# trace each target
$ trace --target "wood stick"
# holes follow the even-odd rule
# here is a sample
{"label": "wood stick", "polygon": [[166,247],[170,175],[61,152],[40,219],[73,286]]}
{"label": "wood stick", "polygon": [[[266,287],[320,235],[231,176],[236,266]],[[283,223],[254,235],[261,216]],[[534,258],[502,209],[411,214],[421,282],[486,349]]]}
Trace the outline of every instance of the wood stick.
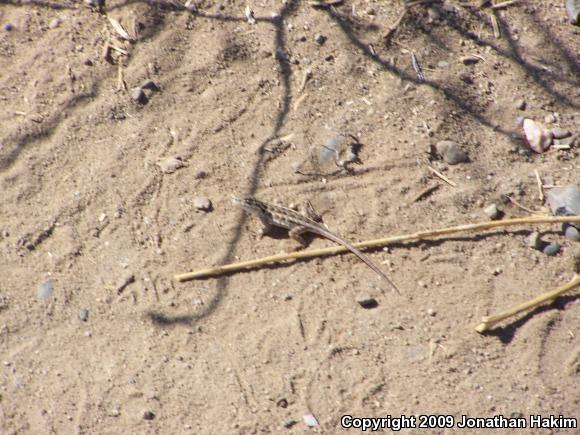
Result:
{"label": "wood stick", "polygon": [[523,311],[525,311],[538,306],[546,302],[551,301],[557,297],[580,285],[580,276],[575,274],[575,277],[568,283],[528,301],[524,303],[515,306],[499,314],[482,318],[481,323],[474,328],[477,332],[482,333],[492,328],[498,323]]}
{"label": "wood stick", "polygon": [[453,187],[457,187],[457,184],[454,182],[450,180],[441,173],[434,168],[428,165],[427,166],[427,167],[432,173],[440,178],[447,183]]}
{"label": "wood stick", "polygon": [[539,194],[539,198],[542,203],[544,203],[545,196],[544,195],[544,186],[542,181],[538,170],[536,168],[534,171],[537,183]]}
{"label": "wood stick", "polygon": [[[537,216],[491,221],[469,224],[435,230],[421,231],[411,234],[389,237],[351,244],[357,248],[362,249],[383,247],[387,245],[416,240],[426,240],[458,233],[484,230],[529,224],[552,224],[568,222],[572,223],[580,222],[580,215],[576,216],[559,216],[555,217],[547,216]],[[349,252],[345,247],[339,245],[320,249],[306,250],[290,253],[279,254],[258,259],[208,268],[186,273],[174,275],[175,280],[182,282],[194,279],[205,278],[267,264],[284,262],[292,260],[339,254]]]}

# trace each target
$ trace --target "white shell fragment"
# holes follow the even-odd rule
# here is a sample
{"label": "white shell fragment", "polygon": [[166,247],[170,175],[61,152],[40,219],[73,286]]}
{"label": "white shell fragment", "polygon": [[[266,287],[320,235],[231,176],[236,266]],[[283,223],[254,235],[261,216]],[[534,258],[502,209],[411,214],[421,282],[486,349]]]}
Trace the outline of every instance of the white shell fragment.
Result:
{"label": "white shell fragment", "polygon": [[254,12],[250,7],[248,4],[245,9],[245,15],[248,21],[248,23],[253,24],[257,23],[256,22]]}
{"label": "white shell fragment", "polygon": [[307,414],[303,416],[303,420],[306,425],[310,427],[315,427],[319,425],[319,424],[316,418],[311,414]]}
{"label": "white shell fragment", "polygon": [[542,125],[530,119],[524,119],[523,124],[523,128],[525,136],[530,148],[537,153],[542,153],[546,151],[550,146],[552,142],[552,132],[542,127]]}

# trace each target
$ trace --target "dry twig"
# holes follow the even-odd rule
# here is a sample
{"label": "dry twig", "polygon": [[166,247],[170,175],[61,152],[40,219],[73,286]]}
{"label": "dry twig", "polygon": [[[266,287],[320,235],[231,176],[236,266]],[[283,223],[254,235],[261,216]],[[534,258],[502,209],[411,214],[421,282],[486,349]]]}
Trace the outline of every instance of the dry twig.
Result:
{"label": "dry twig", "polygon": [[477,332],[482,333],[492,328],[498,323],[506,319],[522,312],[536,307],[544,303],[552,301],[557,297],[571,290],[576,287],[580,286],[580,275],[576,275],[570,282],[551,291],[545,293],[531,300],[513,307],[499,314],[482,318],[481,323],[474,328]]}
{"label": "dry twig", "polygon": [[[551,217],[534,216],[521,218],[509,219],[498,221],[489,221],[434,230],[422,231],[411,234],[389,237],[358,243],[353,243],[354,247],[361,249],[383,247],[387,245],[415,240],[426,240],[463,232],[481,231],[496,228],[532,224],[551,224],[569,222],[580,222],[580,216],[565,216]],[[302,259],[350,252],[342,246],[333,246],[326,248],[300,251],[291,253],[280,254],[253,260],[213,267],[192,272],[175,275],[176,280],[182,282],[194,279],[205,278],[268,264],[285,262],[291,260]]]}
{"label": "dry twig", "polygon": [[428,165],[427,166],[427,167],[432,173],[440,178],[447,183],[453,187],[457,187],[457,184],[454,182],[450,180],[438,171],[432,167]]}

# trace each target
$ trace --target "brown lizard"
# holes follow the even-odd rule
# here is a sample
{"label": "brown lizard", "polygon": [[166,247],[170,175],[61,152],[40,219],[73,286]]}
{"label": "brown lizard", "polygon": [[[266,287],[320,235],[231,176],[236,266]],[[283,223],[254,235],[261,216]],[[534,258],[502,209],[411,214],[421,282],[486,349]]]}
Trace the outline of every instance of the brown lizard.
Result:
{"label": "brown lizard", "polygon": [[268,232],[272,226],[282,227],[289,230],[289,236],[299,242],[302,246],[306,246],[306,242],[302,236],[303,233],[310,232],[326,238],[335,242],[343,246],[354,254],[382,278],[386,279],[389,284],[400,294],[400,292],[396,285],[365,255],[351,244],[341,237],[327,229],[314,219],[291,209],[262,202],[254,198],[242,198],[232,197],[233,203],[241,207],[248,212],[257,215],[263,225],[262,234]]}

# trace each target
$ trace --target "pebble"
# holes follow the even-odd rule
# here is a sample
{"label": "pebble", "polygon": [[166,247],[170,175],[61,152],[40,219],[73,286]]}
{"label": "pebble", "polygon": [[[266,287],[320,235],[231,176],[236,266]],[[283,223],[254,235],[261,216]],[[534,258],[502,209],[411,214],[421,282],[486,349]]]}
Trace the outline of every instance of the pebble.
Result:
{"label": "pebble", "polygon": [[579,242],[580,240],[580,230],[575,226],[564,222],[563,227],[563,232],[566,238],[573,241]]}
{"label": "pebble", "polygon": [[515,104],[516,109],[518,110],[522,110],[522,111],[526,109],[526,105],[527,105],[526,101],[523,99],[518,99]]}
{"label": "pebble", "polygon": [[439,61],[437,64],[438,67],[442,69],[448,68],[449,66],[449,62],[445,61]]}
{"label": "pebble", "polygon": [[557,121],[557,119],[555,115],[553,114],[549,114],[544,117],[544,121],[547,123],[553,123]]}
{"label": "pebble", "polygon": [[323,45],[326,41],[327,39],[324,35],[320,34],[316,34],[314,37],[315,42],[320,45]]}
{"label": "pebble", "polygon": [[327,55],[324,59],[325,61],[329,62],[334,60],[334,56],[331,54]]}
{"label": "pebble", "polygon": [[556,127],[551,130],[552,134],[555,139],[561,139],[569,137],[572,133],[568,130],[564,129],[560,127]]}
{"label": "pebble", "polygon": [[141,87],[137,87],[132,89],[131,93],[131,97],[136,103],[141,104],[146,104],[148,100],[146,95]]}
{"label": "pebble", "polygon": [[437,313],[436,312],[434,309],[430,308],[427,310],[427,314],[431,317],[435,317]]}
{"label": "pebble", "polygon": [[480,58],[475,56],[469,55],[461,58],[462,63],[465,65],[472,65],[478,63],[480,60]]}
{"label": "pebble", "polygon": [[527,237],[526,242],[526,244],[530,247],[537,250],[541,248],[542,242],[541,237],[539,232],[533,232]]}
{"label": "pebble", "polygon": [[83,64],[86,66],[92,66],[93,64],[92,60],[90,58],[86,58],[83,60]]}
{"label": "pebble", "polygon": [[38,289],[37,294],[39,299],[45,300],[51,297],[52,294],[54,289],[54,283],[52,279],[53,278],[48,279],[38,286]]}
{"label": "pebble", "polygon": [[148,410],[143,413],[143,419],[149,421],[154,419],[155,418],[155,414],[152,411]]}
{"label": "pebble", "polygon": [[171,156],[166,158],[160,159],[156,163],[164,173],[170,174],[181,168],[187,166],[179,157]]}
{"label": "pebble", "polygon": [[315,427],[319,425],[319,424],[316,418],[311,414],[307,414],[303,416],[303,420],[306,425],[310,427]]}
{"label": "pebble", "polygon": [[85,323],[88,319],[89,313],[88,309],[84,308],[82,308],[79,312],[79,317],[81,321],[85,321]]}
{"label": "pebble", "polygon": [[558,243],[550,243],[552,244],[548,244],[543,250],[543,253],[549,256],[553,256],[557,254],[560,251],[561,247]]}
{"label": "pebble", "polygon": [[61,20],[58,18],[54,18],[49,24],[49,28],[51,29],[55,29],[59,27],[61,23]]}
{"label": "pebble", "polygon": [[537,153],[541,153],[547,150],[550,146],[552,142],[552,135],[551,131],[545,129],[538,123],[530,119],[525,119],[523,123],[523,128],[525,136],[530,148]]}
{"label": "pebble", "polygon": [[554,145],[557,145],[570,146],[570,147],[574,146],[574,143],[576,139],[574,136],[570,136],[562,139],[555,139],[554,141]]}
{"label": "pebble", "polygon": [[199,180],[207,178],[208,174],[206,171],[202,170],[198,170],[194,175],[194,178]]}
{"label": "pebble", "polygon": [[297,424],[298,423],[297,421],[293,419],[289,419],[284,423],[284,427],[286,428],[290,428]]}
{"label": "pebble", "polygon": [[451,165],[459,164],[468,161],[468,157],[466,153],[461,149],[460,145],[452,141],[445,140],[443,141],[439,141],[436,145],[436,150],[438,154],[442,157],[445,162]]}
{"label": "pebble", "polygon": [[371,296],[367,294],[362,294],[357,297],[356,302],[362,307],[368,309],[377,308],[378,304],[377,300]]}
{"label": "pebble", "polygon": [[498,208],[497,205],[493,203],[488,206],[483,210],[484,214],[490,218],[492,220],[496,220],[500,218],[501,216],[501,212]]}
{"label": "pebble", "polygon": [[4,31],[10,32],[11,31],[12,31],[14,27],[13,26],[11,23],[6,23],[3,27]]}
{"label": "pebble", "polygon": [[207,212],[211,211],[212,207],[212,203],[207,197],[203,197],[199,196],[193,199],[193,205],[195,209]]}
{"label": "pebble", "polygon": [[141,89],[146,89],[155,92],[160,90],[156,83],[152,80],[150,79],[146,79],[141,86]]}

